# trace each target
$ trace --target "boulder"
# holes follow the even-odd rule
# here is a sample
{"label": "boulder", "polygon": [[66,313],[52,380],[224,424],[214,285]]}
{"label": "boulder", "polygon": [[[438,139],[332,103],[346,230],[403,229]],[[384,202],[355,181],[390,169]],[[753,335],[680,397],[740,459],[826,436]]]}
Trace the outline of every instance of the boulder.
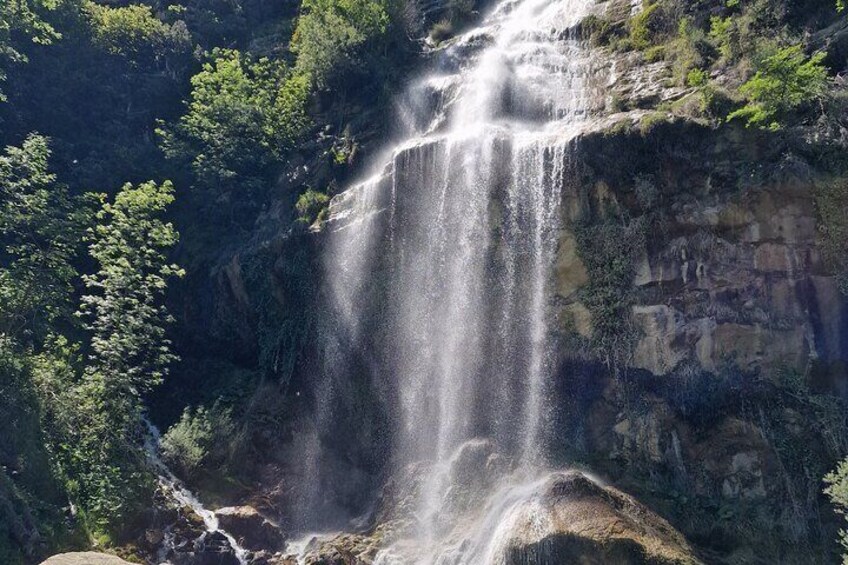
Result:
{"label": "boulder", "polygon": [[224,507],[216,512],[220,527],[235,537],[244,548],[251,550],[267,550],[273,552],[281,550],[285,547],[286,538],[280,528],[266,518],[251,506]]}
{"label": "boulder", "polygon": [[240,565],[233,548],[223,533],[217,531],[205,533],[191,544],[185,544],[175,548],[167,556],[169,561],[175,565]]}
{"label": "boulder", "polygon": [[131,565],[130,563],[113,555],[95,552],[72,552],[55,555],[42,562],[42,565]]}
{"label": "boulder", "polygon": [[631,497],[613,488],[601,485],[576,471],[553,473],[545,482],[538,498],[527,501],[526,508],[521,508],[505,542],[506,565],[577,563],[588,565],[599,565],[613,563],[620,565],[679,565],[700,563],[682,535],[667,522]]}

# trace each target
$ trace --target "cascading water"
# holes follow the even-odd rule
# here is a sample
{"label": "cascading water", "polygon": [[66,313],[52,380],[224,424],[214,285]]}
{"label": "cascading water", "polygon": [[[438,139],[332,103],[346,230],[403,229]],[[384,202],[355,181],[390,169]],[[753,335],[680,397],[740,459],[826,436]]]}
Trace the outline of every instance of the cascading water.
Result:
{"label": "cascading water", "polygon": [[[390,149],[388,161],[377,174],[333,200],[327,265],[335,328],[353,348],[367,349],[384,382],[376,386],[393,399],[393,459],[398,467],[423,460],[432,464],[418,492],[415,560],[424,563],[498,563],[498,529],[531,500],[546,467],[544,441],[548,409],[547,388],[553,368],[549,322],[550,284],[563,217],[562,200],[569,174],[570,145],[587,113],[586,76],[590,63],[577,35],[578,22],[590,12],[592,0],[505,0],[479,26],[463,35],[441,53],[436,71],[412,85],[400,103],[400,116],[407,130],[405,141]],[[491,464],[495,453],[512,462],[507,478],[483,485],[489,500],[482,514],[470,517],[455,513],[457,460],[491,448],[486,464]],[[410,562],[397,546],[383,551],[377,562]]]}
{"label": "cascading water", "polygon": [[[159,485],[163,492],[180,507],[188,508],[195,514],[201,518],[206,530],[205,534],[220,533],[226,540],[236,559],[240,565],[247,565],[247,553],[232,535],[220,528],[217,516],[200,502],[194,494],[189,491],[164,462],[159,454],[159,449],[161,437],[159,430],[153,423],[145,418],[145,423],[148,433],[145,439],[145,450],[152,468],[157,475]],[[156,562],[162,565],[169,565],[168,556],[172,551],[173,533],[166,529],[160,550]]]}

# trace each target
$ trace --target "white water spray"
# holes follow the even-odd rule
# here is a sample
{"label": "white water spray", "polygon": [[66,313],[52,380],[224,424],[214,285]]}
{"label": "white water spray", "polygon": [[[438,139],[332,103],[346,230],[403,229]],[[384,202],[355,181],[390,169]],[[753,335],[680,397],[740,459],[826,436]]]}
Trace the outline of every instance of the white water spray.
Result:
{"label": "white water spray", "polygon": [[[500,547],[489,543],[501,536],[513,512],[526,512],[546,466],[544,450],[550,378],[554,369],[550,339],[550,286],[562,224],[562,197],[568,187],[571,145],[588,112],[586,80],[590,60],[577,35],[578,23],[591,11],[592,0],[505,0],[476,28],[464,34],[442,52],[437,70],[412,85],[400,103],[400,116],[408,128],[404,141],[390,149],[388,160],[373,177],[338,196],[331,205],[331,250],[326,257],[335,321],[351,341],[372,351],[396,397],[393,457],[397,465],[426,460],[433,464],[419,494],[417,540],[432,551],[417,554],[419,563],[498,564]],[[452,474],[458,455],[480,436],[521,470],[487,488],[487,514],[470,518],[451,515],[450,505],[456,489]],[[450,547],[449,537],[459,529],[468,533],[459,550]],[[379,558],[388,564],[398,548],[389,548]]]}

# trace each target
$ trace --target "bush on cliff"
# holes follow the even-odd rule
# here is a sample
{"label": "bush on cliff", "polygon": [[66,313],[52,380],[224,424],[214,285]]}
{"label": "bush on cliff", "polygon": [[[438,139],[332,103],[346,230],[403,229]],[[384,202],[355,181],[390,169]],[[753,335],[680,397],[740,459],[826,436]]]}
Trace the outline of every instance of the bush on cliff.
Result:
{"label": "bush on cliff", "polygon": [[319,87],[329,87],[335,78],[346,75],[360,66],[369,49],[377,48],[386,35],[391,19],[390,15],[391,5],[385,0],[304,0],[302,4],[303,15],[299,18],[292,40],[291,48],[297,55],[297,68],[311,77]]}
{"label": "bush on cliff", "polygon": [[226,464],[230,457],[228,448],[236,434],[236,427],[232,419],[231,410],[224,407],[217,401],[209,408],[202,406],[195,408],[187,407],[178,422],[171,426],[162,439],[161,446],[164,459],[183,476],[190,478],[194,476],[204,467],[218,468]]}
{"label": "bush on cliff", "polygon": [[739,92],[747,99],[748,103],[728,116],[729,121],[738,118],[745,120],[748,126],[766,127],[777,130],[780,126],[778,119],[806,104],[810,104],[825,95],[827,80],[827,70],[822,63],[826,55],[821,51],[808,58],[804,53],[800,44],[779,49],[775,53],[765,58],[759,65],[756,74],[739,88]]}

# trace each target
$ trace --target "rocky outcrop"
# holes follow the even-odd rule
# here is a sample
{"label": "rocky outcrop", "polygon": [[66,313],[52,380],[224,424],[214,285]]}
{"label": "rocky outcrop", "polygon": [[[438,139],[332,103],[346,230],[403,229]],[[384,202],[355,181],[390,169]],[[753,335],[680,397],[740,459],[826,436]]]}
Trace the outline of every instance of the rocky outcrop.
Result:
{"label": "rocky outcrop", "polygon": [[556,473],[547,479],[540,497],[531,503],[514,525],[505,544],[507,565],[518,565],[528,563],[576,563],[595,565],[614,563],[622,565],[639,564],[649,565],[694,564],[699,563],[685,539],[664,520],[627,495],[613,488],[601,486],[580,472]]}
{"label": "rocky outcrop", "polygon": [[280,528],[258,512],[254,507],[247,506],[219,508],[215,513],[219,521],[220,526],[238,540],[243,547],[250,550],[265,550],[273,552],[281,550],[285,545],[286,539]]}
{"label": "rocky outcrop", "polygon": [[591,336],[594,314],[583,299],[592,277],[583,276],[585,255],[592,249],[575,249],[575,231],[581,223],[640,223],[646,240],[628,260],[633,271],[630,285],[621,291],[626,300],[621,323],[631,322],[634,328],[628,366],[666,376],[686,362],[713,373],[729,365],[744,371],[784,368],[803,370],[809,363],[832,364],[848,359],[847,306],[834,277],[827,272],[817,245],[816,186],[826,180],[808,161],[815,147],[782,137],[730,128],[716,130],[667,116],[649,134],[638,130],[638,114],[620,115],[617,122],[600,121],[574,145],[582,161],[581,178],[565,196],[569,225],[561,239],[556,283],[557,295],[564,297],[561,319],[582,334]]}
{"label": "rocky outcrop", "polygon": [[41,565],[131,565],[130,563],[115,556],[102,553],[92,552],[73,552],[55,555],[44,561]]}

